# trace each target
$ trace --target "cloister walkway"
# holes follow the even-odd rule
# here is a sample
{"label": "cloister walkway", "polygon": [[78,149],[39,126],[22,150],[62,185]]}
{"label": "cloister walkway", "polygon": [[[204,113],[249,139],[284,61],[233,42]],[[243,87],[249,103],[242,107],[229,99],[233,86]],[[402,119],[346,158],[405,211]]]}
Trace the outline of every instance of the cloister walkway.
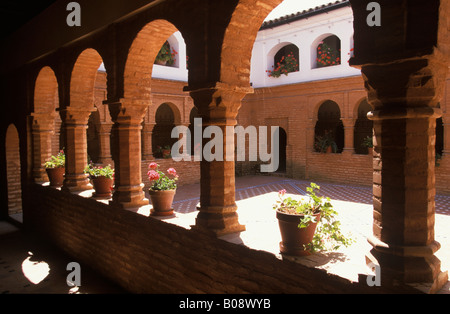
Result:
{"label": "cloister walkway", "polygon": [[[309,266],[320,268],[350,280],[358,280],[358,273],[368,273],[368,269],[365,265],[365,255],[371,248],[366,238],[372,234],[372,188],[314,181],[320,186],[320,194],[331,198],[333,204],[339,215],[343,232],[354,238],[354,242],[349,248],[342,248],[334,252],[319,253],[306,257],[293,258],[279,255],[280,236],[274,210],[272,206],[280,189],[285,189],[287,194],[304,195],[311,181],[289,179],[276,176],[248,176],[236,178],[236,200],[238,207],[239,221],[246,226],[246,231],[237,234],[222,236],[223,240],[245,245],[252,249],[270,252],[281,258],[289,258]],[[33,238],[33,246],[12,226],[14,233],[8,232],[9,225],[1,221],[0,226],[0,293],[70,293],[70,289],[65,282],[68,273],[65,267],[71,259],[45,243],[39,243]],[[200,189],[199,184],[179,186],[174,202],[175,215],[165,218],[157,218],[189,229],[195,222]],[[436,214],[435,237],[442,247],[435,255],[442,261],[442,271],[450,269],[450,207],[450,196],[436,195]],[[92,274],[86,273],[84,268],[84,285],[79,292],[84,293],[120,293],[121,289]],[[49,265],[50,275],[38,285],[29,282],[20,269],[27,260],[31,261],[31,265]],[[450,294],[450,281],[438,293]],[[146,206],[138,211],[139,214],[148,215],[150,206]],[[27,251],[33,251],[34,256]]]}

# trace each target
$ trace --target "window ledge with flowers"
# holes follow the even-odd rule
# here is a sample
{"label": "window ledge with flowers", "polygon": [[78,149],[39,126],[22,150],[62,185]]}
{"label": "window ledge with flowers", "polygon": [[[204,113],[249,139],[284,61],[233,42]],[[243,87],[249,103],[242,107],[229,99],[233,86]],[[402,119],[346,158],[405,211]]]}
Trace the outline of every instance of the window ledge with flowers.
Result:
{"label": "window ledge with flowers", "polygon": [[341,63],[340,53],[340,49],[338,50],[329,46],[325,43],[324,42],[320,42],[317,48],[317,50],[316,67],[319,68],[337,65],[340,65]]}
{"label": "window ledge with flowers", "polygon": [[292,52],[286,56],[282,56],[279,62],[276,63],[276,67],[272,66],[273,70],[266,70],[266,73],[267,71],[269,77],[279,78],[282,74],[288,76],[288,74],[294,72],[298,72],[299,70],[299,64],[298,60],[294,57],[294,53]]}
{"label": "window ledge with flowers", "polygon": [[167,66],[174,66],[176,59],[177,52],[175,49],[171,48],[170,44],[166,41],[159,51],[154,63],[158,65]]}

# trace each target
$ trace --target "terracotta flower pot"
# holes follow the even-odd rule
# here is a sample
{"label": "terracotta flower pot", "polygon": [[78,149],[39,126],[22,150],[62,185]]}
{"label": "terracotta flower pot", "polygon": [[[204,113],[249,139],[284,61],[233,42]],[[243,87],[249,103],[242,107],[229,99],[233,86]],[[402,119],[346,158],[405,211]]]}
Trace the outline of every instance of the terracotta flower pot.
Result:
{"label": "terracotta flower pot", "polygon": [[93,177],[92,176],[91,181],[94,187],[95,192],[93,194],[94,197],[107,198],[111,197],[111,193],[113,184],[113,179],[106,177],[102,176],[98,176],[100,177]]}
{"label": "terracotta flower pot", "polygon": [[317,223],[310,222],[306,228],[299,228],[298,226],[303,216],[297,215],[288,214],[277,211],[276,216],[278,220],[282,240],[280,243],[280,252],[284,254],[297,256],[301,256],[310,255],[309,251],[305,250],[304,246],[312,241],[320,216],[320,213],[315,215]]}
{"label": "terracotta flower pot", "polygon": [[152,216],[168,216],[173,215],[173,210],[172,205],[176,190],[155,190],[149,189],[150,196],[153,207],[150,212]]}
{"label": "terracotta flower pot", "polygon": [[46,171],[50,182],[50,186],[55,187],[61,187],[63,184],[65,171],[65,167],[58,167],[54,168],[46,168]]}

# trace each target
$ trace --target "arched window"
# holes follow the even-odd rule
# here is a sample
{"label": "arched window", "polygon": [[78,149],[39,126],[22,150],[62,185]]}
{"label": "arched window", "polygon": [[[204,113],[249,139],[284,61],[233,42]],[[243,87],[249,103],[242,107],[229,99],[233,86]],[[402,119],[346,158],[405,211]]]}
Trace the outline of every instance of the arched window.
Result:
{"label": "arched window", "polygon": [[344,144],[344,131],[340,111],[338,104],[328,99],[327,101],[323,102],[318,111],[318,119],[315,128],[315,138],[314,149],[318,152],[326,152],[331,150],[331,152],[338,153],[342,152]]}
{"label": "arched window", "polygon": [[288,75],[288,73],[297,72],[299,71],[299,50],[297,46],[293,44],[289,44],[284,46],[280,49],[278,51],[274,56],[272,70],[267,70],[269,77],[278,77],[282,75]]}
{"label": "arched window", "polygon": [[341,64],[341,46],[340,39],[335,35],[330,35],[319,42],[316,48],[316,57],[315,61],[316,68],[332,66]]}
{"label": "arched window", "polygon": [[373,128],[373,122],[367,118],[367,113],[372,110],[372,108],[365,98],[358,106],[358,117],[355,123],[354,132],[354,145],[355,153],[360,154],[367,154],[368,152],[367,140],[371,141],[373,134],[372,130]]}
{"label": "arched window", "polygon": [[153,154],[155,158],[170,158],[170,150],[172,146],[178,139],[171,138],[171,132],[175,125],[175,118],[174,113],[172,109],[168,103],[164,103],[159,106],[156,112],[155,117],[155,125],[152,134],[152,146]]}

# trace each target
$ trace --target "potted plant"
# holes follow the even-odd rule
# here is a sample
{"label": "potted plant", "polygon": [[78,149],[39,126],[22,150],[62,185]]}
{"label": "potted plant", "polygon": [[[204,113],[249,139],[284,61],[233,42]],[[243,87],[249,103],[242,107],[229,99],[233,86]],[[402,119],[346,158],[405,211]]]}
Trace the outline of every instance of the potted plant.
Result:
{"label": "potted plant", "polygon": [[337,151],[337,145],[330,133],[326,131],[324,135],[322,136],[316,136],[314,145],[317,152],[326,153],[336,153]]}
{"label": "potted plant", "polygon": [[267,71],[269,77],[275,77],[275,78],[279,77],[283,74],[287,76],[289,74],[287,73],[295,72],[299,71],[299,65],[297,60],[294,56],[293,52],[292,52],[286,56],[282,56],[279,62],[276,63],[277,67],[272,70],[273,71],[267,70],[266,73]]}
{"label": "potted plant", "polygon": [[95,191],[93,195],[94,197],[103,198],[107,198],[111,197],[112,192],[113,188],[114,178],[114,169],[109,164],[105,167],[101,166],[96,166],[92,163],[89,163],[85,169],[85,173],[89,175],[91,181]]}
{"label": "potted plant", "polygon": [[329,198],[318,197],[315,192],[321,188],[316,184],[311,183],[307,190],[307,195],[297,200],[290,197],[285,197],[286,190],[281,190],[278,194],[279,198],[276,202],[274,206],[279,225],[282,240],[280,243],[280,252],[288,255],[301,256],[305,256],[317,251],[329,249],[333,250],[337,249],[342,245],[347,246],[351,244],[351,240],[342,234],[339,227],[340,223],[336,218],[337,212],[334,210]]}
{"label": "potted plant", "polygon": [[152,162],[148,165],[149,170],[147,174],[151,185],[148,191],[152,202],[153,207],[151,210],[151,215],[156,216],[169,216],[173,214],[173,210],[172,205],[174,197],[176,192],[178,176],[175,169],[171,168],[167,169],[167,174],[159,170],[159,166],[156,162]]}
{"label": "potted plant", "polygon": [[60,150],[60,151],[56,156],[52,155],[49,160],[47,160],[44,164],[50,183],[50,186],[55,187],[60,187],[64,184],[63,183],[65,171],[65,157],[64,150]]}
{"label": "potted plant", "polygon": [[368,136],[364,138],[362,144],[363,147],[367,147],[369,156],[370,155],[372,155],[373,151],[373,138],[372,136]]}
{"label": "potted plant", "polygon": [[161,48],[155,60],[155,63],[159,65],[165,65],[172,66],[175,62],[175,57],[177,53],[174,49],[170,47],[170,45],[167,40]]}

